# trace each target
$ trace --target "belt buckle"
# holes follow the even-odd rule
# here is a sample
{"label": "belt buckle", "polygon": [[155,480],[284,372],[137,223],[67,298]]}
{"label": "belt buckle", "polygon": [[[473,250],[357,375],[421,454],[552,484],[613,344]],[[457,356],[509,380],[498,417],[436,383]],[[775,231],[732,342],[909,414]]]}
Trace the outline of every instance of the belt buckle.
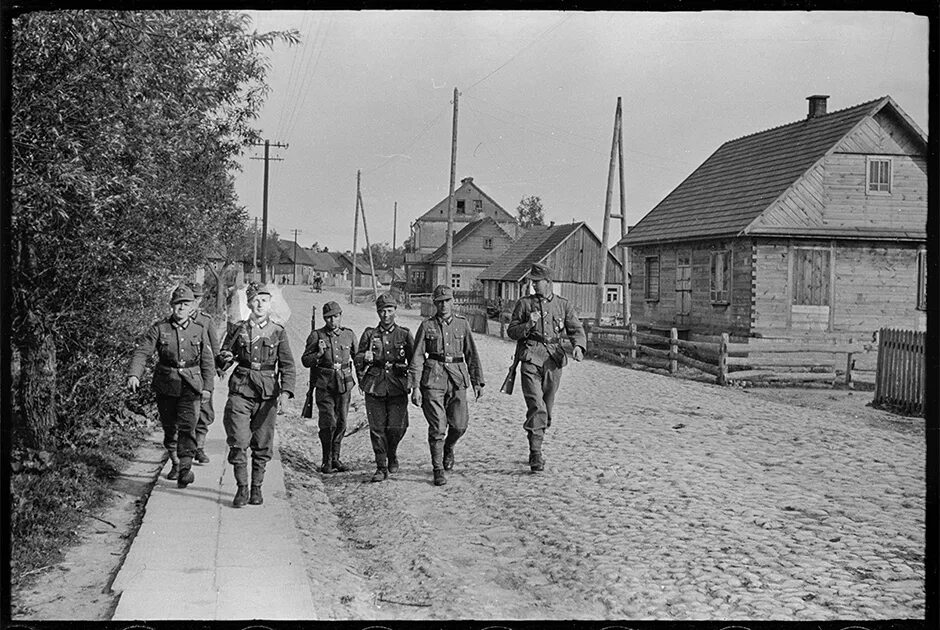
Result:
{"label": "belt buckle", "polygon": [[261,363],[259,362],[252,361],[251,364],[251,369],[254,370],[261,370]]}
{"label": "belt buckle", "polygon": [[445,362],[449,363],[453,362],[453,358],[455,358],[451,355],[445,355]]}
{"label": "belt buckle", "polygon": [[342,363],[335,363],[333,364],[334,370],[340,370],[342,367]]}

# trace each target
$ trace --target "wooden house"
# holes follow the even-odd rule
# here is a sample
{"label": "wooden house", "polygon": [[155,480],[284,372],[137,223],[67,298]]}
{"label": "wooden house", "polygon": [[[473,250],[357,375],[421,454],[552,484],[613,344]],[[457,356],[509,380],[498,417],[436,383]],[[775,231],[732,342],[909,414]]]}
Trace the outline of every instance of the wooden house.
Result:
{"label": "wooden house", "polygon": [[[476,277],[483,285],[484,298],[506,304],[528,293],[528,275],[532,264],[538,262],[548,265],[553,271],[553,289],[555,293],[569,299],[582,317],[593,317],[596,310],[599,257],[604,252],[600,240],[583,221],[569,224],[532,227],[509,247],[507,251]],[[622,268],[620,261],[608,250],[603,314],[613,316],[621,313]]]}
{"label": "wooden house", "polygon": [[312,283],[314,274],[314,264],[305,250],[293,241],[279,239],[276,245],[279,251],[279,258],[273,269],[273,274],[277,283],[306,284]]}
{"label": "wooden house", "polygon": [[323,286],[329,287],[341,285],[344,278],[343,267],[337,263],[333,256],[327,252],[320,252],[313,249],[305,248],[305,251],[308,257],[312,262],[313,270],[313,278],[311,278],[311,284],[317,275],[323,280]]}
{"label": "wooden house", "polygon": [[[340,269],[339,275],[336,286],[349,287],[352,280],[352,252],[338,253],[330,252]],[[356,287],[372,287],[372,272],[368,260],[368,256],[360,253],[356,257]]]}
{"label": "wooden house", "polygon": [[809,112],[805,119],[726,142],[632,228],[620,242],[629,247],[633,283],[630,296],[633,321],[639,325],[674,326],[705,334],[728,333],[757,337],[812,337],[869,339],[874,331],[885,326],[925,330],[925,261],[928,175],[926,135],[889,96],[827,114],[827,96],[808,96]]}
{"label": "wooden house", "polygon": [[507,250],[514,240],[491,216],[465,224],[452,238],[452,254],[451,277],[446,278],[446,242],[418,262],[412,262],[408,267],[410,291],[414,293],[431,292],[436,285],[444,284],[461,291],[478,289],[477,276]]}

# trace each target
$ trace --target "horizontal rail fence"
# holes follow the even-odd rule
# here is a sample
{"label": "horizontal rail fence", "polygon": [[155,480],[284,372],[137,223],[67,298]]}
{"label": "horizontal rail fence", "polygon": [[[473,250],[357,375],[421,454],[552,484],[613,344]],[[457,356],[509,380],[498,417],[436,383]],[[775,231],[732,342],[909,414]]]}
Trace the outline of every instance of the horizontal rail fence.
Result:
{"label": "horizontal rail fence", "polygon": [[816,341],[770,340],[751,338],[741,342],[732,342],[728,333],[723,333],[713,341],[680,339],[676,328],[672,328],[668,337],[656,334],[638,331],[635,323],[625,327],[606,327],[589,324],[587,328],[590,351],[598,356],[624,365],[637,364],[666,370],[671,374],[677,374],[679,363],[714,376],[717,383],[723,385],[736,381],[785,381],[792,382],[807,381],[842,382],[851,386],[856,355],[870,351],[872,346],[851,341],[844,343]]}
{"label": "horizontal rail fence", "polygon": [[878,356],[875,388],[874,405],[898,408],[906,413],[923,415],[925,408],[926,383],[925,378],[925,332],[882,328],[878,335]]}

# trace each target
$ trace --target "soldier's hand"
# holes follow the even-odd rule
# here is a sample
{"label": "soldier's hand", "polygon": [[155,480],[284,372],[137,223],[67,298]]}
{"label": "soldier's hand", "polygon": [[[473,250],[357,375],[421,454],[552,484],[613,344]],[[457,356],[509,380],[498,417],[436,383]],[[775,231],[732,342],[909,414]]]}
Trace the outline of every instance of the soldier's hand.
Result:
{"label": "soldier's hand", "polygon": [[582,361],[584,354],[584,349],[580,346],[575,346],[573,352],[573,356],[574,360],[579,362]]}
{"label": "soldier's hand", "polygon": [[540,318],[539,313],[536,312],[531,310],[529,318],[530,323],[535,324],[539,322]]}
{"label": "soldier's hand", "polygon": [[325,351],[327,345],[325,340],[321,338],[321,339],[318,340],[318,346],[320,350],[321,351]]}
{"label": "soldier's hand", "polygon": [[224,363],[228,363],[234,359],[234,355],[231,351],[227,350],[221,350],[219,354],[220,360]]}
{"label": "soldier's hand", "polygon": [[477,385],[472,389],[474,389],[474,393],[477,400],[481,398],[483,394],[483,386],[481,385]]}
{"label": "soldier's hand", "polygon": [[287,403],[288,405],[289,395],[285,392],[281,392],[278,397],[278,414],[283,414],[286,409]]}
{"label": "soldier's hand", "polygon": [[372,363],[374,360],[374,354],[372,350],[367,350],[365,353],[365,361],[368,363]]}
{"label": "soldier's hand", "polygon": [[411,400],[414,405],[420,407],[422,404],[422,396],[419,388],[415,387],[417,388],[413,388],[411,396]]}
{"label": "soldier's hand", "polygon": [[202,402],[206,402],[211,399],[212,393],[213,392],[206,390],[201,391],[202,397]]}
{"label": "soldier's hand", "polygon": [[135,376],[129,376],[126,383],[128,387],[132,393],[136,393],[139,386],[139,379]]}

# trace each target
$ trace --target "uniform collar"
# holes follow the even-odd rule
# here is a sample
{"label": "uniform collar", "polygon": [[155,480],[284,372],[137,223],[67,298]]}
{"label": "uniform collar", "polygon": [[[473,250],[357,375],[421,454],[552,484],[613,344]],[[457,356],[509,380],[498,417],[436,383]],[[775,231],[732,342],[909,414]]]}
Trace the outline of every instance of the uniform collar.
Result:
{"label": "uniform collar", "polygon": [[256,320],[253,315],[249,317],[249,324],[254,327],[261,328],[263,329],[270,321],[270,317],[267,317],[262,320]]}
{"label": "uniform collar", "polygon": [[191,318],[186,319],[181,322],[177,322],[171,315],[170,322],[173,327],[179,329],[183,329],[185,330],[188,326],[190,322]]}
{"label": "uniform collar", "polygon": [[549,302],[554,298],[554,294],[553,292],[548,295],[549,296],[545,296],[538,294],[532,294],[536,297],[544,301]]}
{"label": "uniform collar", "polygon": [[451,324],[454,318],[453,314],[446,318],[440,316],[436,314],[435,313],[435,317],[440,323],[447,324]]}
{"label": "uniform collar", "polygon": [[387,333],[392,331],[397,327],[397,323],[393,322],[391,326],[386,329],[381,323],[377,327],[380,332]]}
{"label": "uniform collar", "polygon": [[337,327],[334,329],[330,329],[328,325],[327,327],[326,324],[323,328],[325,333],[330,335],[335,336],[339,335],[342,329],[342,327]]}

